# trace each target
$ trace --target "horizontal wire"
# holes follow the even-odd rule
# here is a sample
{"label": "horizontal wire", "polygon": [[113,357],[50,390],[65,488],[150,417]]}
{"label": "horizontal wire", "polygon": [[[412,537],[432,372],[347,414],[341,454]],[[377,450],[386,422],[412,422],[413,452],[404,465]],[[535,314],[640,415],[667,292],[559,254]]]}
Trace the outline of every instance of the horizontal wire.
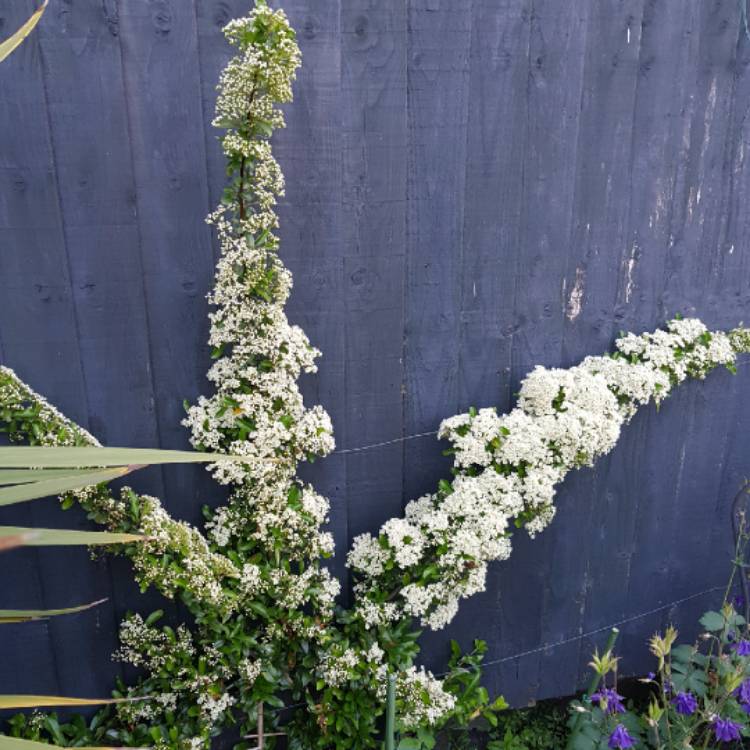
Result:
{"label": "horizontal wire", "polygon": [[[726,589],[726,583],[687,596],[617,621],[584,633],[500,658],[488,661],[481,662],[481,669],[528,656],[582,640],[598,634],[663,611],[708,594]],[[276,709],[271,713],[276,713],[308,705],[305,701]],[[440,678],[448,675],[451,671],[447,671],[433,676]]]}
{"label": "horizontal wire", "polygon": [[[565,639],[490,661],[482,661],[481,668],[495,665],[541,652],[581,640],[660,612],[683,603],[726,588],[726,584],[707,589],[657,607],[578,635],[569,637]],[[445,676],[451,672],[444,672],[434,676],[439,677]]]}
{"label": "horizontal wire", "polygon": [[433,430],[433,431],[404,436],[390,440],[354,448],[342,449],[333,451],[332,455],[341,454],[346,454],[355,453],[404,442],[410,440],[430,436],[434,436],[438,434],[438,430]]}

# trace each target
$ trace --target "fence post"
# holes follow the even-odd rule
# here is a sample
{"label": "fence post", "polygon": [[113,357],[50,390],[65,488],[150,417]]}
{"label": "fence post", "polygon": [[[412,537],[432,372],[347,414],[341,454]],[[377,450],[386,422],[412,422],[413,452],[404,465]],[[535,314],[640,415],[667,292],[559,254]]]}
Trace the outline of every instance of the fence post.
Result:
{"label": "fence post", "polygon": [[396,675],[389,674],[387,680],[386,707],[385,750],[395,750],[395,724],[396,702]]}

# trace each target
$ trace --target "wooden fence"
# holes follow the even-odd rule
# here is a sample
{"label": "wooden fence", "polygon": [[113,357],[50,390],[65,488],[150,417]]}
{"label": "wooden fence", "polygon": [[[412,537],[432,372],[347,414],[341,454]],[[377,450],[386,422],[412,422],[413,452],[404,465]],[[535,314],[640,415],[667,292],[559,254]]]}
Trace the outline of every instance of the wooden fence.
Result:
{"label": "wooden fence", "polygon": [[[448,466],[434,437],[401,438],[435,431],[441,419],[473,405],[510,408],[520,379],[535,365],[565,366],[609,348],[617,331],[652,329],[674,313],[699,316],[716,328],[750,320],[749,48],[737,0],[284,0],[303,49],[304,65],[277,152],[289,184],[282,208],[283,255],[296,277],[290,315],[324,352],[319,374],[305,382],[306,396],[331,411],[341,452],[315,465],[308,473],[332,502],[339,575],[350,538],[401,512],[405,502],[433,488]],[[219,29],[248,8],[248,0],[52,0],[37,33],[0,68],[0,359],[109,445],[185,447],[181,401],[206,390],[206,302],[216,251],[203,218],[221,191],[225,174],[210,122],[218,73],[229,54]],[[533,543],[519,537],[512,560],[492,568],[486,592],[467,602],[451,630],[425,637],[427,663],[440,670],[448,636],[489,642],[487,685],[516,704],[573,691],[582,681],[595,632],[621,620],[622,672],[648,669],[644,638],[669,618],[688,634],[714,594],[692,596],[721,582],[728,571],[729,503],[742,477],[750,473],[745,431],[750,425],[750,378],[743,367],[735,378],[725,372],[683,388],[660,410],[637,415],[611,457],[565,481],[555,524]],[[6,625],[0,656],[0,681],[5,692],[104,695],[123,667],[110,661],[118,620],[127,608],[155,606],[156,597],[139,600],[125,563],[43,551],[2,557],[3,606],[57,606],[109,596],[109,603],[97,610],[20,629]],[[172,468],[152,472],[146,484],[176,514],[198,521],[200,504],[218,499],[200,469]],[[33,0],[0,0],[0,37],[29,15]],[[63,523],[51,502],[23,510],[27,523]]]}

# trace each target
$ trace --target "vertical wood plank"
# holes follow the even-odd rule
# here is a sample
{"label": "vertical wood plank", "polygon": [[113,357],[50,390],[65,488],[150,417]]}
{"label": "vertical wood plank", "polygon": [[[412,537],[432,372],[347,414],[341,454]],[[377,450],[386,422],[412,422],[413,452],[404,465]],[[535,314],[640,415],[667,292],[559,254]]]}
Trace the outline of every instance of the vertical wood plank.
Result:
{"label": "vertical wood plank", "polygon": [[[530,109],[529,97],[530,47],[533,19],[532,2],[514,0],[498,3],[479,0],[473,3],[465,165],[465,194],[461,229],[463,241],[459,272],[459,332],[459,365],[456,406],[443,405],[444,416],[469,407],[497,406],[501,413],[511,408],[511,341],[520,321],[516,313],[516,287],[523,259],[521,216],[526,195],[524,189]],[[527,605],[539,599],[534,586],[521,585],[521,580],[528,581],[530,569],[525,565],[522,579],[513,579],[513,562],[527,544],[516,535],[514,557],[509,564],[490,566],[486,593],[464,603],[453,629],[468,647],[480,628],[494,658],[528,649],[528,642],[538,640],[515,624]],[[493,689],[499,682],[503,693],[514,697],[517,685],[523,684],[534,694],[535,676],[526,671],[529,662],[492,667],[485,678]]]}
{"label": "vertical wood plank", "polygon": [[[408,5],[407,100],[408,136],[407,235],[403,346],[403,430],[405,437],[437,429],[442,419],[461,410],[463,397],[462,296],[465,248],[465,190],[469,176],[466,159],[471,105],[472,1],[458,4],[440,0],[411,0]],[[449,476],[450,462],[443,457],[434,436],[403,442],[403,497],[406,502],[434,490],[439,479]],[[423,637],[424,658],[432,667],[441,670],[448,652],[445,633],[426,632]]]}
{"label": "vertical wood plank", "polygon": [[[459,334],[466,141],[467,137],[469,56],[471,43],[471,4],[458,5],[441,0],[414,0],[408,4],[409,51],[407,65],[409,149],[408,219],[404,348],[404,432],[408,435],[437,429],[442,417],[457,412],[459,400]],[[441,459],[433,439],[404,442],[404,497],[410,499],[434,489],[438,477],[447,473],[448,462]]]}
{"label": "vertical wood plank", "polygon": [[90,423],[104,444],[157,445],[147,328],[140,238],[121,55],[119,17],[115,6],[106,2],[100,6],[77,5],[52,17],[40,32],[53,143],[58,157],[58,176],[85,375],[89,390]]}
{"label": "vertical wood plank", "polygon": [[[684,489],[680,480],[685,457],[682,440],[665,439],[665,435],[684,435],[692,431],[689,386],[684,386],[657,415],[653,409],[639,415],[624,432],[620,449],[609,462],[603,502],[598,504],[594,532],[599,542],[592,552],[591,570],[603,572],[591,577],[584,626],[591,629],[640,609],[649,609],[693,591],[698,584],[681,588],[678,580],[668,581],[664,534],[680,534],[681,524],[672,511]],[[650,4],[644,9],[632,141],[630,205],[626,241],[618,246],[613,272],[619,277],[612,329],[642,330],[660,325],[665,319],[658,305],[669,233],[669,205],[674,184],[680,140],[680,114],[689,92],[686,73],[695,58],[695,43],[698,20],[690,10]],[[637,645],[645,629],[655,629],[674,613],[664,611],[622,628],[619,645],[625,655],[622,664],[623,674],[647,665],[648,657]],[[608,576],[623,582],[619,587],[608,586]],[[580,671],[584,671],[587,653],[582,649]]]}
{"label": "vertical wood plank", "polygon": [[[303,379],[303,393],[307,404],[321,403],[332,417],[337,447],[346,445],[346,393],[344,389],[345,307],[342,271],[342,153],[339,141],[342,113],[340,0],[326,0],[312,6],[303,0],[281,3],[297,33],[303,61],[294,90],[296,101],[285,109],[287,128],[275,137],[275,152],[286,177],[286,194],[279,206],[280,221],[281,255],[295,276],[295,287],[288,310],[290,320],[302,326],[313,344],[322,351],[317,375]],[[344,584],[346,575],[345,558],[347,547],[346,465],[339,456],[333,455],[311,465],[303,465],[300,473],[331,501],[331,529],[336,543],[336,555],[329,565]]]}
{"label": "vertical wood plank", "polygon": [[[726,230],[732,176],[731,153],[736,146],[729,139],[737,100],[733,70],[741,29],[735,10],[726,4],[700,5],[695,15],[694,58],[681,71],[688,94],[682,101],[681,137],[673,138],[681,153],[675,163],[673,200],[670,205],[670,233],[666,246],[662,300],[666,311],[699,316],[712,326],[732,326],[745,315],[720,289],[726,288],[722,268],[727,258],[732,262]],[[728,578],[731,541],[728,506],[735,491],[724,484],[729,431],[737,407],[733,397],[734,383],[727,373],[716,373],[704,384],[694,384],[677,395],[672,406],[677,413],[659,428],[677,437],[673,442],[680,458],[666,467],[657,458],[660,452],[646,452],[658,523],[663,532],[657,537],[652,526],[644,526],[638,541],[648,551],[655,542],[664,546],[660,559],[659,575],[649,578],[652,589],[666,598],[698,588],[704,588]],[[698,601],[680,611],[679,621],[686,635],[696,633],[696,619],[707,603]],[[641,565],[635,573],[643,580]],[[632,599],[639,598],[634,588]]]}
{"label": "vertical wood plank", "polygon": [[[517,244],[512,250],[514,258],[513,323],[509,338],[511,346],[511,379],[512,389],[535,365],[559,366],[560,346],[564,318],[560,307],[561,281],[565,274],[568,256],[565,240],[572,232],[574,191],[560,189],[575,182],[578,152],[579,122],[590,6],[572,9],[548,2],[534,2],[530,11],[530,33],[525,87],[528,99],[526,117],[523,126],[524,148],[518,212]],[[575,584],[566,576],[554,575],[560,540],[567,538],[566,514],[561,512],[553,527],[532,542],[517,533],[515,554],[508,566],[498,566],[499,606],[510,613],[502,619],[506,632],[516,634],[512,644],[497,643],[506,653],[531,649],[540,644],[561,641],[568,636],[569,622],[559,617],[561,601],[567,604],[575,597]],[[564,665],[570,646],[550,652],[533,655],[497,670],[497,690],[508,686],[518,704],[535,700],[540,693],[564,694],[572,688]],[[579,508],[562,506],[580,524]]]}
{"label": "vertical wood plank", "polygon": [[[348,445],[366,445],[393,440],[401,435],[403,423],[403,348],[406,233],[407,129],[406,114],[407,26],[405,2],[379,3],[372,0],[351,0],[342,4],[341,25],[342,53],[342,244],[346,329],[344,384],[346,391],[345,433]],[[403,446],[395,444],[364,452],[345,455],[350,538],[373,529],[402,511]]]}
{"label": "vertical wood plank", "polygon": [[[142,239],[138,222],[130,131],[123,74],[118,7],[113,2],[59,7],[49,15],[39,32],[52,143],[55,156],[65,236],[89,412],[89,427],[106,445],[158,446],[158,440],[142,261]],[[107,562],[118,585],[112,591],[118,618],[133,604],[134,583],[124,560]],[[60,644],[58,658],[65,661],[67,673],[74,676],[85,663],[88,669],[102,669],[102,655],[87,654],[86,661]],[[160,469],[148,470],[134,485],[160,496],[165,493]],[[66,567],[57,566],[48,571],[50,589],[63,591],[71,578]],[[71,628],[71,622],[60,621],[55,628]]]}
{"label": "vertical wood plank", "polygon": [[[612,341],[612,307],[617,291],[617,275],[612,272],[611,253],[626,243],[632,160],[632,138],[641,48],[643,3],[624,4],[606,1],[591,9],[587,33],[573,206],[574,220],[568,242],[566,269],[563,277],[561,365],[573,365],[589,353],[598,354],[609,349]],[[560,489],[558,506],[568,511],[557,522],[554,553],[557,564],[570,571],[558,590],[561,595],[552,617],[559,626],[566,622],[570,632],[585,632],[587,621],[587,592],[593,581],[605,575],[603,567],[592,568],[591,556],[596,546],[595,535],[609,468],[609,457],[599,461],[594,469],[578,473]],[[566,650],[560,668],[569,689],[580,683],[589,660],[590,642],[584,640],[571,649]]]}
{"label": "vertical wood plank", "polygon": [[[130,142],[132,153],[144,289],[145,317],[151,348],[151,362],[154,386],[156,434],[161,447],[179,449],[188,447],[187,431],[181,426],[183,398],[192,401],[207,388],[205,373],[208,360],[208,332],[206,296],[213,274],[213,255],[209,230],[204,220],[208,205],[204,127],[197,50],[197,31],[193,3],[170,3],[165,0],[147,4],[139,3],[122,5],[119,24]],[[202,467],[177,467],[165,469],[165,502],[172,512],[197,524],[201,519],[201,505],[220,494]]]}

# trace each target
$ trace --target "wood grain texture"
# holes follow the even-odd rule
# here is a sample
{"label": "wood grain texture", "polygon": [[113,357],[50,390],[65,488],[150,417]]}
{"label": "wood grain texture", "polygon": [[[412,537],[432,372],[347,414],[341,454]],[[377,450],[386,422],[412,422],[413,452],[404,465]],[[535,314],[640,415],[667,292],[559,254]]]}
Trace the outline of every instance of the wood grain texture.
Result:
{"label": "wood grain texture", "polygon": [[[679,311],[723,328],[747,319],[750,294],[749,48],[735,0],[556,2],[546,0],[279,0],[296,27],[304,61],[276,150],[288,183],[280,205],[282,252],[296,279],[288,315],[323,352],[318,373],[302,382],[306,400],[323,404],[334,418],[338,447],[345,450],[436,429],[441,419],[473,405],[511,409],[519,382],[534,365],[565,366],[607,349],[620,329],[647,331]],[[249,7],[248,0],[142,1],[53,0],[38,30],[0,69],[0,359],[109,444],[184,447],[180,401],[206,389],[206,304],[217,248],[202,218],[220,195],[225,176],[212,119],[218,74],[231,54],[220,28]],[[491,568],[486,591],[467,602],[449,630],[423,637],[425,662],[440,671],[448,638],[486,638],[490,648],[486,685],[516,704],[571,692],[584,682],[590,652],[605,636],[583,637],[560,647],[538,648],[585,634],[720,583],[728,570],[729,503],[748,467],[745,447],[750,369],[742,366],[736,378],[724,373],[680,389],[662,408],[637,415],[612,456],[563,483],[554,525],[534,542],[518,533],[512,560]],[[10,606],[58,607],[109,595],[105,608],[9,631],[0,662],[0,685],[15,692],[106,693],[120,668],[109,661],[119,614],[128,607],[152,609],[159,599],[139,599],[122,562],[91,563],[85,554],[29,551],[5,556],[1,580]],[[344,556],[353,535],[374,529],[450,472],[433,436],[359,452],[335,454],[302,471],[332,502],[331,525],[339,550],[332,569],[345,580]],[[689,639],[709,596],[623,624],[621,672],[630,674],[649,669],[644,638],[671,619]],[[200,504],[222,499],[199,469],[170,469],[146,475],[142,486],[163,496],[171,512],[196,521]],[[23,523],[85,525],[78,515],[60,519],[52,502],[21,509]],[[0,0],[0,36],[30,13],[34,3]]]}
{"label": "wood grain texture", "polygon": [[[341,0],[342,185],[342,244],[345,311],[345,376],[346,404],[343,443],[353,447],[389,441],[406,430],[403,412],[405,270],[407,246],[407,21],[405,4],[385,4],[371,0]],[[390,517],[402,514],[403,445],[395,444],[368,451],[341,456],[346,464],[349,539],[343,541],[347,547],[353,537],[377,527]]]}
{"label": "wood grain texture", "polygon": [[[291,321],[303,327],[314,346],[322,351],[317,376],[303,378],[302,388],[306,403],[322,403],[334,420],[336,441],[339,446],[346,440],[347,401],[342,388],[346,370],[346,303],[345,299],[342,178],[343,155],[339,139],[342,133],[341,4],[338,0],[323,0],[312,5],[304,0],[296,0],[283,6],[296,30],[303,55],[303,66],[298,73],[294,104],[284,108],[288,126],[276,139],[276,154],[285,172],[286,194],[279,207],[283,256],[296,278],[288,312]],[[332,456],[324,461],[302,465],[301,474],[329,499],[331,504],[331,529],[338,551],[328,566],[344,581],[346,573],[344,553],[348,539],[347,465],[340,457]]]}
{"label": "wood grain texture", "polygon": [[[154,415],[158,442],[166,448],[181,449],[188,447],[187,433],[180,423],[184,415],[183,399],[193,400],[208,388],[205,373],[208,356],[208,323],[205,313],[205,300],[213,274],[210,231],[203,218],[209,209],[207,174],[201,167],[205,161],[205,143],[196,18],[192,3],[159,2],[123,4],[119,18],[124,88],[132,159],[142,266],[145,315],[154,390]],[[212,492],[212,484],[203,467],[189,466],[164,469],[164,495],[169,511],[196,524],[203,518],[200,509]]]}

